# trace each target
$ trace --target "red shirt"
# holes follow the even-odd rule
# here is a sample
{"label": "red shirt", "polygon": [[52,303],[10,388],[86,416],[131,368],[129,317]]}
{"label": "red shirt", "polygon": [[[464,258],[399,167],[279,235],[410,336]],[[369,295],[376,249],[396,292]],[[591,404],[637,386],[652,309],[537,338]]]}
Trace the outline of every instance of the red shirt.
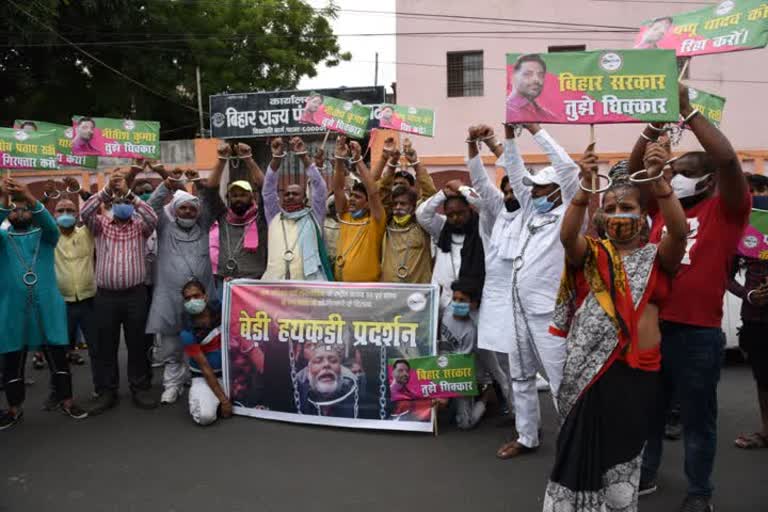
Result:
{"label": "red shirt", "polygon": [[[738,212],[729,214],[719,195],[704,200],[690,209],[685,210],[689,228],[687,247],[680,268],[673,280],[670,292],[661,305],[660,318],[663,320],[704,327],[721,327],[723,312],[723,300],[730,273],[730,267],[743,231],[747,224],[751,208],[750,194],[746,193]],[[666,224],[658,212],[654,218],[651,241],[657,244],[660,240]]]}

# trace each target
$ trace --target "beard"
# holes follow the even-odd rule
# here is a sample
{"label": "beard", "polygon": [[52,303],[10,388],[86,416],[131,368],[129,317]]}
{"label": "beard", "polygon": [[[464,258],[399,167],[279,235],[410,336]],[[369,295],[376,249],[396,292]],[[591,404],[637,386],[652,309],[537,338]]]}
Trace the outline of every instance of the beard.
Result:
{"label": "beard", "polygon": [[516,211],[520,208],[520,204],[518,200],[513,198],[514,199],[509,199],[504,201],[506,211],[511,213],[512,212]]}
{"label": "beard", "polygon": [[251,205],[250,203],[235,203],[230,205],[230,208],[236,215],[241,216],[245,214],[247,212]]}
{"label": "beard", "polygon": [[[332,372],[324,371],[315,376],[310,376],[310,389],[320,395],[327,396],[332,395],[338,392],[341,386],[339,376]],[[319,377],[326,377],[331,375],[333,376],[333,380],[329,381],[324,379],[320,381]]]}
{"label": "beard", "polygon": [[13,220],[9,219],[9,223],[13,226],[14,230],[18,231],[22,231],[28,229],[32,222],[31,218],[18,217]]}

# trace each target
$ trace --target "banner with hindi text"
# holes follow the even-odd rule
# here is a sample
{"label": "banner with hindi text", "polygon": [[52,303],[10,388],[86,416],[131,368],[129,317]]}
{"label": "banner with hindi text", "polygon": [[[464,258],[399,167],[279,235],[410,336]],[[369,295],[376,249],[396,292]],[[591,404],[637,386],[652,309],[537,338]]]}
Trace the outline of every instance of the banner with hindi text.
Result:
{"label": "banner with hindi text", "polygon": [[437,356],[422,357],[406,359],[390,359],[388,371],[390,380],[390,387],[391,397],[393,401],[464,397],[478,395],[478,390],[475,371],[475,358],[473,354],[442,354]]}
{"label": "banner with hindi text", "polygon": [[73,130],[71,126],[32,120],[22,120],[18,119],[14,121],[14,129],[22,129],[28,132],[47,131],[55,130],[56,142],[56,155],[59,166],[66,167],[81,167],[95,170],[98,166],[98,157],[77,155],[72,154],[72,146]]}
{"label": "banner with hindi text", "polygon": [[299,121],[304,124],[310,124],[321,127],[326,130],[345,134],[353,138],[360,139],[365,136],[372,113],[371,108],[354,102],[326,96],[316,92],[311,92],[307,99]]}
{"label": "banner with hindi text", "polygon": [[52,170],[57,168],[56,147],[56,136],[53,130],[38,132],[29,132],[12,128],[0,128],[0,168],[9,169],[48,169]]}
{"label": "banner with hindi text", "polygon": [[101,118],[95,118],[83,116],[73,116],[72,151],[74,155],[91,156],[101,156],[123,158],[140,158],[155,160],[160,158],[160,123],[152,121],[142,121],[127,119]]}
{"label": "banner with hindi text", "polygon": [[645,122],[676,122],[679,117],[679,104],[677,78],[678,69],[674,52],[667,50],[604,50],[587,52],[563,52],[543,54],[507,54],[507,78],[506,123],[525,123],[534,122],[547,123],[592,124]]}
{"label": "banner with hindi text", "polygon": [[675,50],[678,56],[691,56],[738,51],[765,47],[768,42],[768,0],[724,0],[715,5],[690,12],[671,16],[660,16],[642,23],[636,39],[635,48],[659,48]]}
{"label": "banner with hindi text", "polygon": [[433,110],[429,109],[390,104],[384,104],[374,110],[374,117],[379,120],[378,127],[382,129],[389,129],[401,132],[429,137],[433,137],[435,132],[435,114]]}
{"label": "banner with hindi text", "polygon": [[689,87],[689,98],[692,107],[696,109],[714,125],[719,127],[721,122],[726,99],[720,96],[706,92],[700,89]]}
{"label": "banner with hindi text", "polygon": [[223,349],[225,387],[237,414],[260,418],[310,424],[362,428],[433,432],[434,415],[431,400],[396,402],[391,401],[387,364],[390,358],[409,358],[436,355],[438,290],[436,286],[377,283],[301,282],[267,282],[245,279],[236,279],[225,284],[222,326],[226,343]]}

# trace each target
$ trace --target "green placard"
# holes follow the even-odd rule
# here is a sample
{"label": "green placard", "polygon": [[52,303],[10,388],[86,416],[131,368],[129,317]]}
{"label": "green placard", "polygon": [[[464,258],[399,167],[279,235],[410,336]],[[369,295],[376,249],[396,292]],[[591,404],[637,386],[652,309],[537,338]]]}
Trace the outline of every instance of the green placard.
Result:
{"label": "green placard", "polygon": [[478,391],[475,368],[474,354],[444,354],[442,355],[402,359],[390,358],[388,361],[391,397],[392,401],[413,400],[429,398],[450,398],[466,396],[476,396]]}
{"label": "green placard", "polygon": [[375,116],[379,121],[379,127],[385,129],[390,129],[402,132],[430,137],[434,137],[435,127],[435,113],[431,109],[412,107],[401,105],[385,104],[376,109]]}
{"label": "green placard", "polygon": [[80,156],[72,154],[72,129],[70,126],[34,120],[24,120],[18,119],[14,121],[14,129],[23,129],[26,131],[55,131],[56,137],[56,143],[57,159],[59,166],[66,167],[80,167],[92,169],[98,168],[98,157],[92,156]]}
{"label": "green placard", "polygon": [[715,126],[719,127],[721,122],[726,99],[722,97],[703,91],[704,90],[689,87],[689,96],[690,102],[693,108],[698,109],[700,113],[706,117]]}
{"label": "green placard", "polygon": [[372,113],[372,109],[361,104],[335,98],[312,92],[308,97],[301,114],[299,122],[305,124],[311,124],[320,126],[327,130],[342,133],[351,137],[359,139],[365,136]]}
{"label": "green placard", "polygon": [[73,126],[72,153],[76,155],[89,156],[102,156],[122,158],[160,159],[160,122],[125,119],[102,118],[79,116],[73,116]]}
{"label": "green placard", "polygon": [[768,42],[768,0],[724,0],[715,5],[694,11],[672,16],[662,16],[643,22],[636,40],[635,48],[662,48],[675,50],[678,56],[690,56],[746,50],[765,47]]}
{"label": "green placard", "polygon": [[507,54],[507,84],[506,119],[508,123],[540,122],[545,123],[590,124],[645,122],[678,122],[679,112],[677,64],[674,52],[669,50],[603,50],[588,52],[568,52],[544,54]]}
{"label": "green placard", "polygon": [[56,148],[56,138],[55,131],[28,132],[11,128],[0,128],[0,167],[7,169],[57,169]]}

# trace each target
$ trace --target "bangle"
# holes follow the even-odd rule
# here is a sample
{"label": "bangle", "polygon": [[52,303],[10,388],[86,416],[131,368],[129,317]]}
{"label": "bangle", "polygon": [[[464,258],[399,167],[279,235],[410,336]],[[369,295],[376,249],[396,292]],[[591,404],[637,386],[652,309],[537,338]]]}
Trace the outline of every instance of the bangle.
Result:
{"label": "bangle", "polygon": [[658,133],[662,133],[666,131],[667,131],[667,129],[663,127],[662,128],[658,128],[654,126],[650,123],[648,123],[646,127]]}
{"label": "bangle", "polygon": [[[297,156],[302,156],[307,154],[307,153],[306,149],[305,151],[295,152],[292,153]],[[283,155],[284,157],[284,154]]]}
{"label": "bangle", "polygon": [[697,109],[695,109],[686,117],[685,117],[681,124],[683,126],[689,123],[691,119],[701,112]]}
{"label": "bangle", "polygon": [[390,163],[391,162],[387,162],[386,165],[391,168],[395,169],[399,167],[399,165]]}
{"label": "bangle", "polygon": [[417,162],[409,163],[407,167],[411,167],[415,168],[418,165],[420,165],[420,160],[415,161]]}
{"label": "bangle", "polygon": [[50,199],[54,200],[60,198],[61,194],[62,193],[58,190],[55,190],[55,195],[44,192],[44,196],[46,199]]}
{"label": "bangle", "polygon": [[579,187],[585,192],[591,194],[597,193],[601,193],[606,191],[613,185],[613,180],[609,176],[605,176],[598,173],[594,176],[597,176],[597,183],[601,178],[607,180],[607,184],[604,188],[600,189],[598,184],[598,189],[594,190],[589,188],[584,187],[581,177],[579,180]]}
{"label": "bangle", "polygon": [[465,138],[465,143],[477,143],[479,139],[471,139],[467,138],[466,140]]}
{"label": "bangle", "polygon": [[637,184],[652,182],[654,182],[662,178],[664,174],[660,173],[654,177],[641,178],[637,177],[642,174],[649,175],[648,171],[646,169],[642,169],[631,174],[629,178],[630,182]]}
{"label": "bangle", "polygon": [[334,159],[339,160],[347,160],[347,157],[334,154]]}
{"label": "bangle", "polygon": [[754,305],[754,304],[751,299],[751,295],[757,290],[752,290],[747,293],[746,299],[748,303]]}
{"label": "bangle", "polygon": [[575,199],[573,200],[572,200],[570,204],[573,206],[582,207],[586,207],[590,204],[589,203],[588,201],[576,201]]}
{"label": "bangle", "polygon": [[[284,152],[281,154],[272,154],[272,158],[281,159],[285,157],[286,155],[286,153]],[[303,153],[306,154],[306,153],[307,152]]]}
{"label": "bangle", "polygon": [[363,159],[362,155],[357,159],[355,160],[350,158],[349,162],[351,163],[349,164],[355,164],[361,162]]}
{"label": "bangle", "polygon": [[656,142],[657,140],[658,139],[654,139],[646,135],[645,133],[641,132],[639,136],[649,142]]}

